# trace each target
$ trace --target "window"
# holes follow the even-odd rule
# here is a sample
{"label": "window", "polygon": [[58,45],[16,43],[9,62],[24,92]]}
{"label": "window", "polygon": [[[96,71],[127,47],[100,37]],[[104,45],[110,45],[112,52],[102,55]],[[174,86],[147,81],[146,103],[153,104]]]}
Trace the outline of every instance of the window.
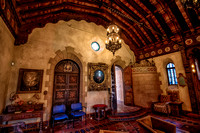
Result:
{"label": "window", "polygon": [[93,42],[92,41],[91,46],[94,51],[99,51],[100,50],[100,46],[97,42]]}
{"label": "window", "polygon": [[177,84],[177,80],[175,66],[173,63],[168,63],[167,65],[167,69],[166,67],[167,71],[169,85],[176,85]]}

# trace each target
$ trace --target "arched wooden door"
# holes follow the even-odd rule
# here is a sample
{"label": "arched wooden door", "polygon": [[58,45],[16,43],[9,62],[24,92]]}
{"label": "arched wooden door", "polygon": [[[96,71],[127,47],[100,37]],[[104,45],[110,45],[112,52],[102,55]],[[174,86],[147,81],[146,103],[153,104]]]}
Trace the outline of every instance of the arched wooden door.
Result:
{"label": "arched wooden door", "polygon": [[126,105],[133,106],[134,104],[133,92],[132,81],[132,68],[129,66],[125,68],[124,71],[124,104]]}
{"label": "arched wooden door", "polygon": [[65,104],[67,108],[67,110],[70,110],[71,108],[71,104],[79,102],[79,96],[80,72],[79,66],[73,61],[71,60],[64,60],[62,61],[61,61],[56,65],[54,75],[54,89],[53,100],[53,104],[51,105],[60,104]]}

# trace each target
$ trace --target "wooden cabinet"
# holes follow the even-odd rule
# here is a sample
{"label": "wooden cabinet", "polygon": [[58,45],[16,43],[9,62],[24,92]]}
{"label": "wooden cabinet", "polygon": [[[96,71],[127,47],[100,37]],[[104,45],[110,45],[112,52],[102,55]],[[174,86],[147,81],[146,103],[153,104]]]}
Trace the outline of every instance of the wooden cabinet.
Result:
{"label": "wooden cabinet", "polygon": [[10,105],[6,106],[6,109],[4,113],[12,113],[20,111],[25,112],[32,109],[35,111],[39,110],[43,110],[43,103],[39,103],[37,104],[30,104],[16,105]]}
{"label": "wooden cabinet", "polygon": [[14,113],[1,114],[0,117],[0,126],[3,122],[7,122],[5,123],[8,124],[8,120],[9,121],[19,120],[26,121],[22,119],[38,118],[39,116],[40,120],[39,129],[40,129],[40,133],[42,133],[43,123],[43,110],[37,110],[39,111],[28,112],[24,112],[16,114]]}

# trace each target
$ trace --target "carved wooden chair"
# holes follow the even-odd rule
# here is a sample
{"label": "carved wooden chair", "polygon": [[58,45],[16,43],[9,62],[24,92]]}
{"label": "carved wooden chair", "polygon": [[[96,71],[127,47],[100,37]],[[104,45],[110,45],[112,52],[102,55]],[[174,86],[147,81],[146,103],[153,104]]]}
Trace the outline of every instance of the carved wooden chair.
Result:
{"label": "carved wooden chair", "polygon": [[170,95],[160,95],[160,102],[154,102],[153,105],[153,111],[156,112],[164,113],[168,115],[168,117],[171,112],[170,105],[169,106],[170,100]]}

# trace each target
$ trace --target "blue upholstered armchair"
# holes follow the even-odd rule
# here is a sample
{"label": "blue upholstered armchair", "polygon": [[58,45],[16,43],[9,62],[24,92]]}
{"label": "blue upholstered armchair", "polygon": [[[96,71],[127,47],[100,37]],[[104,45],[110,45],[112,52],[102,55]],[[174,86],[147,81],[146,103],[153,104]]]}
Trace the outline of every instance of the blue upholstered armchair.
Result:
{"label": "blue upholstered armchair", "polygon": [[66,116],[66,106],[63,104],[59,105],[57,105],[53,106],[52,119],[52,126],[54,129],[54,125],[55,121],[61,121],[69,119],[68,116],[67,114]]}
{"label": "blue upholstered armchair", "polygon": [[75,118],[83,117],[82,118],[82,120],[84,115],[85,117],[85,125],[86,123],[86,114],[83,110],[83,107],[84,107],[86,112],[86,107],[83,106],[82,107],[82,103],[75,103],[71,104],[71,114],[73,118],[73,128],[74,126],[74,122]]}

